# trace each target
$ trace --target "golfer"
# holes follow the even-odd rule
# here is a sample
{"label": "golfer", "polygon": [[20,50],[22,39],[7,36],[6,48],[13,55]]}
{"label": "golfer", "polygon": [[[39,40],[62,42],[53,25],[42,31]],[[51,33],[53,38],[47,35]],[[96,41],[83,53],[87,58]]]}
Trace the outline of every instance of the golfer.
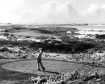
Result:
{"label": "golfer", "polygon": [[42,60],[43,49],[41,48],[38,49],[38,51],[37,62],[38,66],[37,64],[38,71],[41,71],[40,67],[41,69],[42,67],[43,71],[45,71],[45,67],[43,65],[41,60]]}

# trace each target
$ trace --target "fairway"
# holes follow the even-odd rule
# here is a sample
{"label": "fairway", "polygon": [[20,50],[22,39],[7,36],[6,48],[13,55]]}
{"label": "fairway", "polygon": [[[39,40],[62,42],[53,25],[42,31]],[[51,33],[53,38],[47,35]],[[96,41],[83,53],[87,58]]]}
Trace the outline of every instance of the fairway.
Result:
{"label": "fairway", "polygon": [[77,64],[68,62],[56,61],[48,60],[44,60],[42,61],[46,69],[46,71],[45,72],[41,71],[38,71],[37,68],[37,61],[35,60],[29,60],[27,61],[23,61],[8,63],[3,65],[2,68],[6,69],[7,70],[16,71],[20,72],[33,74],[46,75],[52,75],[60,73],[64,73],[71,72],[75,70],[80,67],[82,67],[82,64]]}

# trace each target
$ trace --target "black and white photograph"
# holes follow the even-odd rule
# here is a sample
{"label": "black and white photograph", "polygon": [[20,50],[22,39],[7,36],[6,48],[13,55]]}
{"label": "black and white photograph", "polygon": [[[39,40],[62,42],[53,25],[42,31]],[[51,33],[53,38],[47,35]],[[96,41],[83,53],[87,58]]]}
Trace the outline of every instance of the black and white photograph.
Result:
{"label": "black and white photograph", "polygon": [[0,84],[105,84],[105,0],[0,0]]}

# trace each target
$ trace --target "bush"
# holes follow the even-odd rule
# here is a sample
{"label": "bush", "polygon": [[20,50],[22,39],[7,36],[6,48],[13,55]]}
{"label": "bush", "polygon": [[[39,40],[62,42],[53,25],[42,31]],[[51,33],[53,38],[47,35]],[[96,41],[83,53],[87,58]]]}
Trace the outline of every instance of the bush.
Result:
{"label": "bush", "polygon": [[66,42],[66,43],[70,42],[70,37],[67,35],[63,35],[61,38],[62,42]]}
{"label": "bush", "polygon": [[40,36],[36,37],[36,39],[46,39],[50,37],[47,36]]}
{"label": "bush", "polygon": [[56,52],[60,53],[58,52],[71,53],[77,53],[86,51],[86,50],[94,47],[94,45],[93,44],[85,43],[77,41],[78,42],[73,42],[66,44],[62,42],[49,42],[51,43],[46,42],[42,43],[43,42],[38,42],[34,43],[36,42],[30,44],[30,47],[37,48],[41,47],[45,49],[45,51],[49,50],[51,52]]}
{"label": "bush", "polygon": [[105,34],[101,35],[96,34],[98,35],[94,36],[99,39],[105,39]]}

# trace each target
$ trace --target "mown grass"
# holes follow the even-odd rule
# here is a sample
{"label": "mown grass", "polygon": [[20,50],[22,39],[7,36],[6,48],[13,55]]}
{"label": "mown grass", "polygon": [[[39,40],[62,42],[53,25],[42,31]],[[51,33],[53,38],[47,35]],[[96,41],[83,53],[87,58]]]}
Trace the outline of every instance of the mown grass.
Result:
{"label": "mown grass", "polygon": [[14,71],[6,70],[1,67],[3,63],[0,63],[0,84],[32,84],[30,83],[29,83],[29,79],[28,81],[29,77],[33,76],[37,77],[37,74],[31,74],[18,72]]}

